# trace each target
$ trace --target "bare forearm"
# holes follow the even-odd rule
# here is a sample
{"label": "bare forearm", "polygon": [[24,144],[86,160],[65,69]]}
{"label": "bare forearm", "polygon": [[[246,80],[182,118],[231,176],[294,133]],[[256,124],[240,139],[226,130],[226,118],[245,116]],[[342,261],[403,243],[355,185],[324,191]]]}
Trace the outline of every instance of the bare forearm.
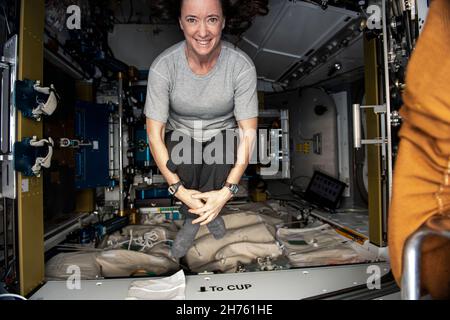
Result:
{"label": "bare forearm", "polygon": [[238,165],[234,166],[232,170],[230,172],[226,181],[232,184],[238,184],[248,165],[248,163],[246,164]]}
{"label": "bare forearm", "polygon": [[237,150],[237,160],[235,165],[230,172],[226,181],[233,184],[238,184],[241,178],[249,164],[251,156],[253,152],[255,146],[256,140],[256,128],[257,124],[256,120],[249,123],[240,128],[240,137],[239,144]]}
{"label": "bare forearm", "polygon": [[149,145],[151,153],[154,159],[157,166],[169,185],[176,183],[181,179],[178,176],[169,170],[166,165],[169,158],[168,150],[164,142],[165,126],[158,127],[160,126],[151,125],[151,122],[147,121],[147,131],[149,138]]}
{"label": "bare forearm", "polygon": [[[154,139],[153,142],[150,142],[150,146],[151,152],[157,166],[169,185],[173,184],[179,181],[180,179],[179,177],[168,169],[166,165],[169,159],[167,147],[165,145],[162,141],[154,141],[157,139]],[[152,137],[149,138],[152,139]]]}

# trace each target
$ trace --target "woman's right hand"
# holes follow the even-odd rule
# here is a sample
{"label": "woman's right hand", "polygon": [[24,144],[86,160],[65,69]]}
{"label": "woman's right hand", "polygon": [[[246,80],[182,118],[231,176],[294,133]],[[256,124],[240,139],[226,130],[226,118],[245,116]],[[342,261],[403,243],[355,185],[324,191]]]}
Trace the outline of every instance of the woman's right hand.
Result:
{"label": "woman's right hand", "polygon": [[192,198],[192,195],[199,194],[200,194],[200,192],[196,190],[188,189],[183,186],[180,186],[180,187],[176,193],[175,196],[176,197],[191,209],[197,209],[203,206],[204,204],[202,200]]}

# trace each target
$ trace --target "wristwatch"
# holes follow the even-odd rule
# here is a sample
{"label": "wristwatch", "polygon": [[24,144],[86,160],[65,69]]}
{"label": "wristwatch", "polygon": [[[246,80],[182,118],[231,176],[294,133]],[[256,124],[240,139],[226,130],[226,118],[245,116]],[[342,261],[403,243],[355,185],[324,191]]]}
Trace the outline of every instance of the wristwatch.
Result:
{"label": "wristwatch", "polygon": [[237,194],[239,190],[239,186],[236,184],[232,184],[228,182],[225,182],[223,186],[223,187],[227,187],[230,191],[233,196]]}
{"label": "wristwatch", "polygon": [[181,180],[177,182],[178,183],[173,184],[168,187],[168,190],[171,195],[175,195],[179,188],[179,187],[183,185],[182,181]]}

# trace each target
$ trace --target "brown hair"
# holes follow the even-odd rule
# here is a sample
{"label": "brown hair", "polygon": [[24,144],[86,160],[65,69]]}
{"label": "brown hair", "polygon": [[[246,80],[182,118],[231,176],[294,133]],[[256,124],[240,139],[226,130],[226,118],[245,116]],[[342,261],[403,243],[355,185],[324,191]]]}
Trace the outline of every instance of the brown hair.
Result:
{"label": "brown hair", "polygon": [[[224,16],[226,17],[226,26],[224,32],[230,34],[239,36],[243,34],[247,29],[251,27],[254,18],[259,15],[267,15],[269,11],[268,6],[268,0],[219,0],[221,4]],[[151,17],[158,18],[164,20],[178,20],[181,14],[181,8],[184,0],[151,0],[151,6],[152,12]]]}

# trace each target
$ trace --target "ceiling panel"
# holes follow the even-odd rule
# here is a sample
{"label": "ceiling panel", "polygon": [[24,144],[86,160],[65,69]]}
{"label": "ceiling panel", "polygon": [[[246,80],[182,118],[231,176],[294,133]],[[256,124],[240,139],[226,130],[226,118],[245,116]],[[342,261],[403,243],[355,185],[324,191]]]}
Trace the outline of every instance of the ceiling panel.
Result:
{"label": "ceiling panel", "polygon": [[305,56],[311,49],[315,50],[328,41],[352,19],[357,18],[358,13],[343,9],[330,6],[325,10],[315,5],[300,1],[270,0],[270,12],[267,16],[256,18],[253,25],[244,35],[244,39],[239,46],[254,60],[259,76],[266,79],[275,81],[289,69],[288,68]]}
{"label": "ceiling panel", "polygon": [[247,42],[245,41],[241,41],[237,46],[245,52],[246,52],[249,57],[253,57],[255,56],[257,52],[257,48],[256,48]]}
{"label": "ceiling panel", "polygon": [[257,58],[254,61],[257,70],[258,76],[267,80],[272,80],[277,79],[298,60],[290,57],[285,56],[271,53],[267,52],[263,52],[258,54]]}
{"label": "ceiling panel", "polygon": [[263,45],[265,49],[274,50],[296,55],[302,56],[308,52],[311,47],[318,44],[322,39],[330,37],[345,18],[342,14],[329,10],[325,11],[317,7],[305,6],[298,3],[293,4],[291,3],[286,11],[284,15],[265,44]]}
{"label": "ceiling panel", "polygon": [[245,32],[244,38],[249,40],[254,43],[261,44],[268,32],[274,22],[276,22],[277,18],[280,14],[283,9],[288,5],[289,1],[277,0],[269,0],[269,14],[266,16],[257,16],[254,21],[251,28]]}

